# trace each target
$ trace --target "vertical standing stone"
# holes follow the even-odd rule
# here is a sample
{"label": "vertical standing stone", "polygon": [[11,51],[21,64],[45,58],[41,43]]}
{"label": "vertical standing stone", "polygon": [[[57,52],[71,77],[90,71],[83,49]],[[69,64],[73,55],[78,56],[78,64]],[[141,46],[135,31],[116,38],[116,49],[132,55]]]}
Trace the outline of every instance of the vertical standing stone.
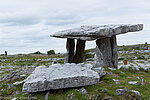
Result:
{"label": "vertical standing stone", "polygon": [[71,39],[67,38],[66,48],[67,50],[66,56],[65,63],[73,63],[74,51],[75,47],[75,43],[74,39]]}
{"label": "vertical standing stone", "polygon": [[113,67],[116,68],[118,67],[118,59],[117,46],[116,36],[115,35],[110,38],[111,45],[112,55],[112,59]]}
{"label": "vertical standing stone", "polygon": [[112,60],[112,52],[111,47],[110,38],[104,38],[96,40],[96,43],[100,51],[103,55],[103,60],[104,66],[106,66],[113,67]]}
{"label": "vertical standing stone", "polygon": [[77,40],[76,48],[76,52],[74,56],[73,61],[75,63],[82,63],[83,62],[83,58],[85,46],[86,41],[84,40]]}
{"label": "vertical standing stone", "polygon": [[98,47],[99,46],[96,46],[95,51],[94,60],[93,64],[94,68],[103,67],[105,67],[103,54],[101,52]]}

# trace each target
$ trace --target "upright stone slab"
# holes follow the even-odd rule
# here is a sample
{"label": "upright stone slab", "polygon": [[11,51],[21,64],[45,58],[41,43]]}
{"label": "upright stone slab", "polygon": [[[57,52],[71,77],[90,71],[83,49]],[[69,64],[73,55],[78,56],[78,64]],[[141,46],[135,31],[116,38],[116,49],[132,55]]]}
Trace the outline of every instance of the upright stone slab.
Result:
{"label": "upright stone slab", "polygon": [[99,49],[97,45],[95,49],[95,54],[93,64],[94,68],[103,67],[107,66],[104,64],[104,59],[103,55]]}
{"label": "upright stone slab", "polygon": [[113,66],[111,67],[117,68],[118,66],[118,56],[117,49],[118,51],[117,46],[116,36],[112,36],[110,39],[111,44],[112,56],[112,62]]}
{"label": "upright stone slab", "polygon": [[[100,51],[103,55],[103,59],[104,65],[105,66],[113,67],[112,58],[112,51],[111,47],[110,38],[104,38],[96,40],[96,44],[98,47]],[[100,57],[100,59],[101,59],[101,58]]]}
{"label": "upright stone slab", "polygon": [[84,40],[77,40],[76,51],[75,56],[74,54],[73,62],[76,63],[82,63],[83,62],[83,58],[85,46],[86,41]]}
{"label": "upright stone slab", "polygon": [[65,63],[73,63],[74,51],[75,47],[75,43],[74,39],[69,39],[68,37],[66,45],[67,52],[66,55]]}

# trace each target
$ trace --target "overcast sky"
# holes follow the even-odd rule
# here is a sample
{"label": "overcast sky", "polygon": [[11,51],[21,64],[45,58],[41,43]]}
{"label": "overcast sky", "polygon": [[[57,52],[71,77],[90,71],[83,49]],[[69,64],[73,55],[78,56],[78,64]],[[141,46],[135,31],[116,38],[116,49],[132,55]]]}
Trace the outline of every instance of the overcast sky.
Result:
{"label": "overcast sky", "polygon": [[[39,51],[46,53],[47,50],[53,49],[59,52],[65,52],[65,39],[50,38],[49,35],[61,30],[78,27],[82,25],[90,25],[97,24],[95,25],[114,24],[129,24],[144,23],[144,30],[140,32],[129,33],[127,34],[117,36],[118,45],[134,44],[143,43],[147,42],[150,43],[150,0],[0,0],[0,54],[4,53],[5,50],[7,50],[9,54],[28,53],[32,52]],[[86,48],[96,47],[94,41],[92,42],[88,42]]]}

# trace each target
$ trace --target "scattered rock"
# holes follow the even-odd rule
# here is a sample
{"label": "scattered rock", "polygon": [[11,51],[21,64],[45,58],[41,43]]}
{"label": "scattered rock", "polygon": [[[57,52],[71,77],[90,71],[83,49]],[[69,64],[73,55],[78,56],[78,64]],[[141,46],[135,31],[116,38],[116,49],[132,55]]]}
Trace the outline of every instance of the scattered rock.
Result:
{"label": "scattered rock", "polygon": [[120,84],[119,80],[120,81],[121,80],[112,79],[115,83],[116,84]]}
{"label": "scattered rock", "polygon": [[31,93],[28,97],[28,100],[32,100],[33,95]]}
{"label": "scattered rock", "polygon": [[102,89],[101,93],[102,92],[107,92],[109,90],[105,89]]}
{"label": "scattered rock", "polygon": [[124,86],[116,86],[119,88],[124,88]]}
{"label": "scattered rock", "polygon": [[26,81],[24,80],[22,81],[21,81],[13,83],[13,85],[17,86],[18,85],[22,84]]}
{"label": "scattered rock", "polygon": [[140,66],[140,70],[142,70],[146,72],[149,72],[149,68],[148,67],[144,67]]}
{"label": "scattered rock", "polygon": [[98,82],[101,84],[106,83],[103,81]]}
{"label": "scattered rock", "polygon": [[119,68],[117,69],[121,69],[128,70],[128,68],[131,66],[127,65],[122,65],[117,67]]}
{"label": "scattered rock", "polygon": [[112,71],[116,70],[116,68],[109,68],[111,67],[107,68],[110,69]]}
{"label": "scattered rock", "polygon": [[139,91],[132,90],[131,93],[134,93],[136,96],[137,100],[142,100],[142,97]]}
{"label": "scattered rock", "polygon": [[128,77],[126,78],[131,79],[133,77]]}
{"label": "scattered rock", "polygon": [[112,86],[112,84],[109,84],[109,86]]}
{"label": "scattered rock", "polygon": [[126,73],[121,71],[120,73],[124,74]]}
{"label": "scattered rock", "polygon": [[117,89],[116,92],[118,96],[120,96],[126,93],[127,93],[128,89],[124,88],[126,89]]}
{"label": "scattered rock", "polygon": [[111,97],[106,97],[102,100],[115,100]]}
{"label": "scattered rock", "polygon": [[75,96],[73,92],[70,97],[70,99],[73,99]]}
{"label": "scattered rock", "polygon": [[24,74],[23,74],[19,76],[21,77],[19,78],[26,78],[28,76]]}
{"label": "scattered rock", "polygon": [[50,91],[48,91],[45,96],[45,100],[48,100],[49,92]]}
{"label": "scattered rock", "polygon": [[89,95],[86,89],[85,88],[81,88],[81,89],[76,90],[81,93],[82,94],[88,95],[86,96],[89,97]]}
{"label": "scattered rock", "polygon": [[15,94],[16,95],[20,94],[20,92],[18,91],[16,91]]}
{"label": "scattered rock", "polygon": [[149,71],[149,67],[139,66],[141,65],[135,65],[134,63],[134,66],[126,65],[124,65],[118,66],[118,69],[122,69],[127,70],[130,68],[133,70],[139,71],[140,70],[147,72]]}
{"label": "scattered rock", "polygon": [[17,98],[13,98],[10,100],[17,100]]}
{"label": "scattered rock", "polygon": [[12,79],[12,80],[19,79],[20,79],[20,74],[18,73],[16,73]]}
{"label": "scattered rock", "polygon": [[120,77],[118,75],[111,72],[107,72],[107,74],[108,74],[115,77]]}
{"label": "scattered rock", "polygon": [[15,72],[11,72],[10,74],[6,75],[0,79],[0,82],[6,80],[11,79],[13,77],[15,77],[13,76],[17,73]]}
{"label": "scattered rock", "polygon": [[4,72],[5,71],[0,71],[0,74]]}
{"label": "scattered rock", "polygon": [[138,81],[132,81],[128,82],[128,84],[137,85],[138,85]]}
{"label": "scattered rock", "polygon": [[105,76],[106,75],[106,71],[103,69],[105,68],[100,67],[94,68],[91,69],[98,73],[100,77]]}
{"label": "scattered rock", "polygon": [[37,67],[33,73],[25,80],[24,79],[25,83],[23,85],[23,91],[26,92],[33,92],[44,91],[52,89],[60,89],[65,88],[78,87],[83,86],[90,85],[98,83],[100,78],[97,72],[96,72],[90,69],[93,67],[91,64],[85,64],[79,63],[81,64],[76,64],[72,63],[72,64],[67,63],[63,65],[57,64],[51,65],[49,68],[42,66]]}
{"label": "scattered rock", "polygon": [[144,83],[144,79],[141,77],[137,77],[140,81],[141,79],[141,85],[142,87]]}

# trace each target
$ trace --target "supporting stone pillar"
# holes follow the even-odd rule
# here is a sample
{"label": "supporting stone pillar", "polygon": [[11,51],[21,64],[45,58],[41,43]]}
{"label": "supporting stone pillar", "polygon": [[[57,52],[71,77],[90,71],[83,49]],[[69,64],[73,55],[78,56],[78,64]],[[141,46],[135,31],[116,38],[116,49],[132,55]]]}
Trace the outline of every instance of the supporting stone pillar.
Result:
{"label": "supporting stone pillar", "polygon": [[74,56],[73,61],[75,63],[82,63],[83,61],[84,52],[85,46],[86,41],[84,40],[77,40],[76,48],[76,52]]}
{"label": "supporting stone pillar", "polygon": [[75,47],[75,43],[74,39],[71,39],[67,38],[66,48],[67,50],[66,56],[65,63],[73,63],[74,51]]}
{"label": "supporting stone pillar", "polygon": [[112,59],[113,67],[116,68],[118,67],[118,55],[117,50],[118,52],[117,45],[116,36],[115,35],[110,38],[112,52]]}
{"label": "supporting stone pillar", "polygon": [[104,63],[104,59],[103,55],[100,50],[98,46],[96,46],[95,50],[94,63],[93,61],[94,68],[105,67],[106,65]]}
{"label": "supporting stone pillar", "polygon": [[[106,66],[113,67],[112,58],[112,51],[111,47],[110,38],[104,38],[96,40],[96,43],[100,51],[103,55],[103,60],[104,66]],[[100,57],[100,59],[101,59],[101,58]]]}

